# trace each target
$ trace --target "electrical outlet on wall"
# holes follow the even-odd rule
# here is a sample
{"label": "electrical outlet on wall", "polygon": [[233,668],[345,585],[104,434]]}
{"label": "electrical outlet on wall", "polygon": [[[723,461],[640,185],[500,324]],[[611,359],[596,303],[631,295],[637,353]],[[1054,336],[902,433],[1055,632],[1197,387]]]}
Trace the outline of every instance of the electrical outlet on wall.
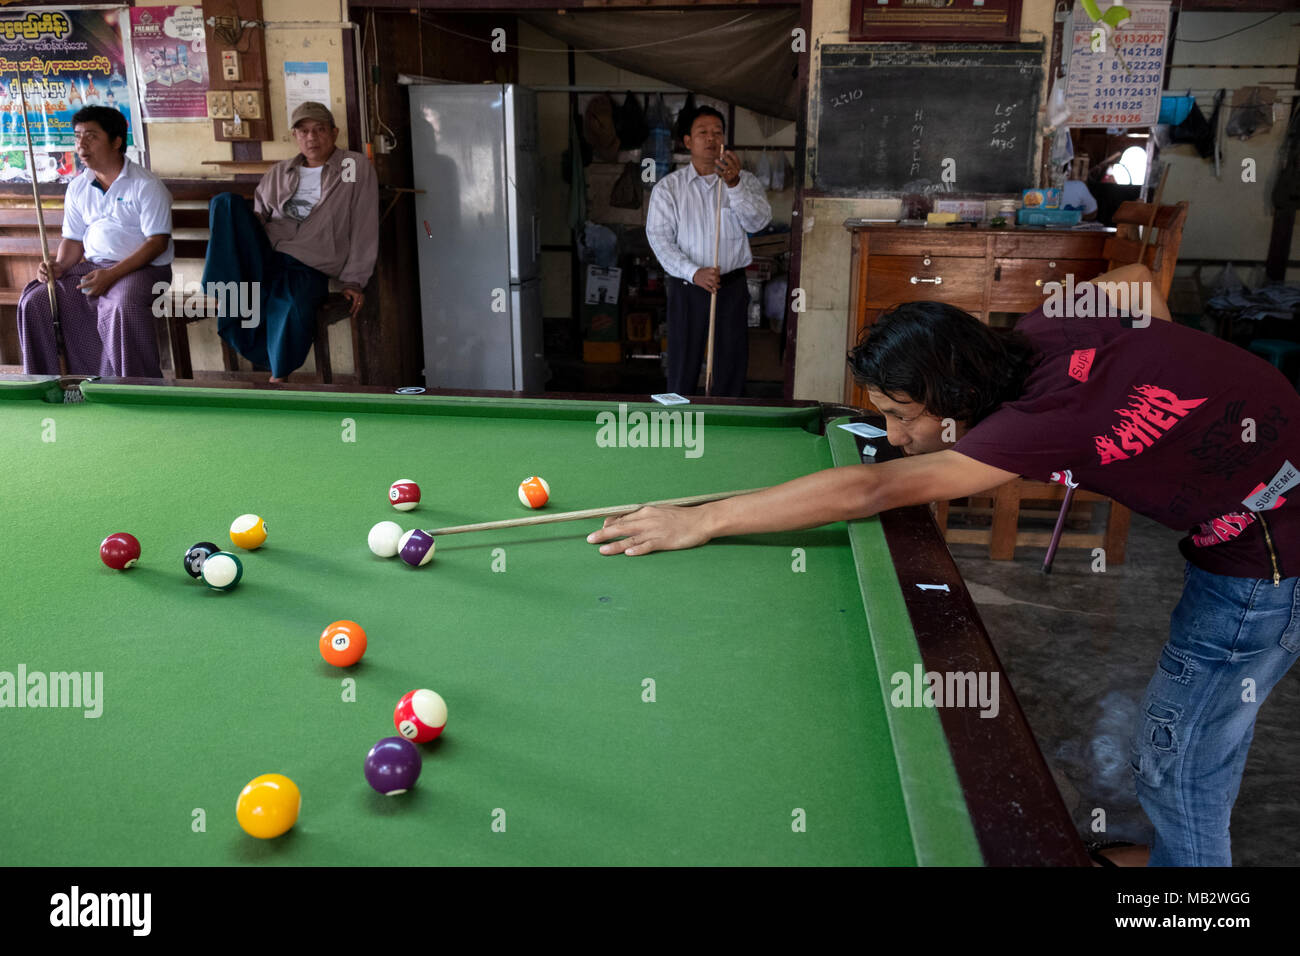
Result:
{"label": "electrical outlet on wall", "polygon": [[222,135],[228,139],[248,139],[251,135],[251,130],[249,125],[245,123],[232,121],[222,121]]}
{"label": "electrical outlet on wall", "polygon": [[223,50],[221,53],[222,75],[224,80],[238,82],[240,79],[240,70],[239,55],[237,51],[231,50]]}
{"label": "electrical outlet on wall", "polygon": [[262,118],[261,103],[261,92],[256,90],[233,91],[233,110],[246,119],[258,119]]}
{"label": "electrical outlet on wall", "polygon": [[230,91],[210,90],[206,93],[208,116],[212,119],[233,119],[233,113],[232,99]]}

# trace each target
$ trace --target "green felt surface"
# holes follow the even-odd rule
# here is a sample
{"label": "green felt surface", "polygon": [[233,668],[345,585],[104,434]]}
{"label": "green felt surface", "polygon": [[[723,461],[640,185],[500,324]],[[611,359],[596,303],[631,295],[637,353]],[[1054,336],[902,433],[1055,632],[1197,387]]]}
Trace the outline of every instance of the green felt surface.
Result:
{"label": "green felt surface", "polygon": [[[909,666],[916,647],[878,529],[852,545],[845,526],[716,542],[705,548],[636,558],[602,556],[582,539],[595,523],[564,524],[440,538],[433,564],[420,570],[370,555],[365,534],[379,520],[426,528],[524,515],[514,489],[530,473],[550,481],[553,509],[566,510],[776,483],[833,463],[828,440],[811,432],[807,412],[705,413],[704,455],[688,459],[681,448],[599,448],[594,403],[541,404],[335,395],[248,400],[235,391],[167,389],[143,392],[88,386],[85,404],[0,401],[0,484],[9,545],[0,551],[0,672],[102,672],[104,713],[93,720],[69,709],[0,707],[0,864],[341,864],[970,863],[979,859],[934,711],[889,711],[878,653]],[[391,734],[395,701],[416,686],[440,691],[451,714],[443,740],[423,747],[424,772],[412,793],[385,799],[366,786],[361,765],[369,745]],[[243,558],[245,580],[231,593],[212,592],[185,575],[180,561],[187,546],[205,538],[229,548],[228,524],[245,511],[265,517],[270,540]],[[302,817],[289,835],[270,842],[246,837],[233,819],[242,784],[264,772],[286,773],[303,791]],[[363,663],[344,672],[323,663],[316,646],[321,629],[340,617],[361,622],[371,642]],[[99,563],[98,541],[118,530],[142,540],[142,563],[121,573]],[[387,505],[387,485],[401,476],[418,480],[425,498],[407,515]],[[796,808],[806,813],[806,833],[791,828]],[[643,701],[645,680],[654,680],[656,701]]]}

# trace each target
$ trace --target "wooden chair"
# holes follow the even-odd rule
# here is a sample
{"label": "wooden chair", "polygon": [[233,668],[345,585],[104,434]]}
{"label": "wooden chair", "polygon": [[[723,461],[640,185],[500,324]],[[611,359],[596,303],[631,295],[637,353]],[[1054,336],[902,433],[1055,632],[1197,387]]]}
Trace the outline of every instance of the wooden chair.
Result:
{"label": "wooden chair", "polygon": [[[991,560],[1013,560],[1016,546],[1048,546],[1052,532],[1019,529],[1020,516],[1055,517],[1064,499],[1064,485],[1019,478],[996,488],[991,501],[991,526],[987,529],[947,529],[950,502],[936,502],[936,519],[948,542],[989,544]],[[1103,246],[1108,270],[1137,262],[1140,254],[1153,275],[1157,287],[1167,302],[1189,206],[1186,201],[1159,207],[1154,220],[1154,237],[1144,250],[1140,229],[1151,219],[1152,204],[1125,201],[1114,215],[1117,231]],[[1110,510],[1104,532],[1063,531],[1058,547],[1104,548],[1107,565],[1124,564],[1131,513],[1126,507],[1102,495],[1077,489],[1074,494],[1070,518],[1087,518],[1098,503],[1110,502]]]}
{"label": "wooden chair", "polygon": [[[350,317],[348,300],[341,293],[341,286],[336,280],[330,279],[330,293],[317,312],[313,346],[316,362],[316,372],[310,379],[300,370],[294,373],[293,381],[313,381],[325,384],[333,384],[334,378],[328,343],[329,325],[342,321],[350,322],[355,374],[358,384],[365,384],[363,345],[358,318]],[[167,317],[175,378],[187,379],[194,377],[188,337],[188,324],[216,315],[216,302],[206,300],[202,315],[186,315],[184,308],[184,288],[173,288],[165,308]],[[206,237],[208,233],[208,209],[203,206],[194,208],[173,208],[173,216],[178,258],[202,259],[206,254]],[[224,339],[220,341],[225,373],[237,373],[239,369],[237,355]],[[180,235],[191,235],[203,235],[202,239],[180,239]],[[200,276],[184,276],[184,282],[199,281]]]}

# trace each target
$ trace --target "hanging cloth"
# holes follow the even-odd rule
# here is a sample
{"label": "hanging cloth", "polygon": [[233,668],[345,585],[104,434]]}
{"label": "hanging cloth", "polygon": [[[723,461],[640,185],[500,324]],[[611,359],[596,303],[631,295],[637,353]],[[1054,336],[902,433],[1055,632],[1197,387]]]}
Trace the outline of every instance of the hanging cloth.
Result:
{"label": "hanging cloth", "polygon": [[616,162],[619,149],[619,142],[614,120],[614,110],[611,98],[605,94],[600,94],[593,97],[587,106],[584,119],[584,132],[586,140],[590,143],[595,159],[601,162]]}
{"label": "hanging cloth", "polygon": [[654,100],[649,102],[646,115],[649,132],[642,149],[643,156],[655,159],[655,181],[663,179],[670,171],[672,152],[672,119],[661,92]]}
{"label": "hanging cloth", "polygon": [[675,151],[685,149],[682,141],[684,137],[690,133],[690,126],[693,121],[697,108],[694,92],[688,92],[685,103],[676,118],[673,134],[673,147]]}
{"label": "hanging cloth", "polygon": [[1171,128],[1171,142],[1176,143],[1188,143],[1194,146],[1200,158],[1208,158],[1213,155],[1219,116],[1225,90],[1221,89],[1216,93],[1211,118],[1207,121],[1194,101],[1190,111],[1184,121]]}
{"label": "hanging cloth", "polygon": [[1245,140],[1256,134],[1271,130],[1273,123],[1273,104],[1275,100],[1275,90],[1270,87],[1255,86],[1235,89],[1226,129],[1226,135]]}
{"label": "hanging cloth", "polygon": [[649,129],[644,112],[635,94],[630,91],[626,93],[625,99],[615,115],[615,127],[622,150],[634,150],[640,148],[648,135]]}
{"label": "hanging cloth", "polygon": [[565,151],[564,162],[564,174],[570,186],[568,221],[571,230],[576,232],[582,228],[587,216],[586,185],[584,171],[585,164],[590,161],[590,155],[585,146],[580,130],[580,122],[575,104],[570,111],[569,148]]}

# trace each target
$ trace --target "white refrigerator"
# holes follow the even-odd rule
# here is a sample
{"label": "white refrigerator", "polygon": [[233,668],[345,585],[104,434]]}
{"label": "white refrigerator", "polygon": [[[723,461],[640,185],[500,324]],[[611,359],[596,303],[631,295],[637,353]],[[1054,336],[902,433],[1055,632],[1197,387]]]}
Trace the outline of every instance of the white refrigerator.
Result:
{"label": "white refrigerator", "polygon": [[548,374],[543,354],[538,201],[539,161],[536,93],[516,85],[410,85],[411,137],[415,189],[416,224],[426,380],[427,387],[542,391]]}

